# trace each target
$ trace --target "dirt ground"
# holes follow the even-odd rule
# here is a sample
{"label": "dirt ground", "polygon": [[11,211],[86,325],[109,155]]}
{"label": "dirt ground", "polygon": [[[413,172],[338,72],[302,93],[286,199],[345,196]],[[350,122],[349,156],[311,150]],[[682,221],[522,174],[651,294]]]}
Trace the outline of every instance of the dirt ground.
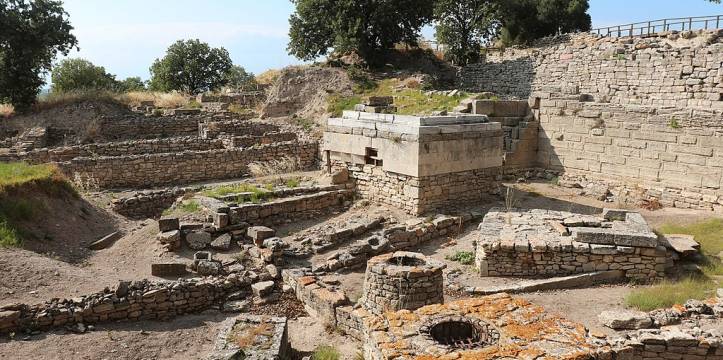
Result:
{"label": "dirt ground", "polygon": [[[18,302],[36,303],[57,297],[74,297],[115,286],[119,280],[154,279],[150,274],[150,264],[161,258],[170,261],[192,258],[192,251],[183,251],[178,254],[164,254],[156,242],[157,224],[154,220],[128,221],[114,216],[107,227],[86,225],[109,218],[97,205],[100,199],[86,199],[83,205],[98,213],[87,219],[75,219],[72,212],[48,220],[44,227],[55,226],[65,232],[54,246],[53,255],[41,252],[37,246],[26,249],[0,249],[0,300],[2,304]],[[210,310],[200,314],[185,316],[166,322],[118,323],[103,324],[84,334],[66,333],[59,331],[28,337],[19,334],[13,340],[0,336],[0,359],[202,359],[211,348],[220,322],[229,315]],[[624,298],[633,288],[628,285],[609,285],[592,288],[562,290],[519,295],[596,331],[609,332],[596,321],[600,311],[623,307]],[[473,251],[473,243],[478,236],[476,229],[480,219],[467,226],[460,235],[427,243],[418,250],[447,264],[446,274],[453,271],[461,272],[457,280],[462,285],[508,285],[521,280],[505,278],[480,278],[471,266],[446,259],[458,251]],[[515,184],[519,190],[519,208],[544,208],[597,214],[604,207],[613,205],[578,196],[572,190],[541,184]],[[312,317],[303,316],[289,322],[289,336],[293,347],[303,353],[311,352],[318,345],[334,345],[348,359],[353,359],[361,345],[356,340],[328,331]],[[322,218],[287,224],[277,229],[282,236],[308,230],[327,222],[338,222],[363,215],[378,214],[403,222],[409,216],[379,206],[356,204],[351,210]],[[685,223],[723,215],[710,212],[667,208],[656,211],[641,211],[652,226],[657,227],[665,223]],[[110,231],[119,229],[127,233],[109,249],[92,252],[81,250],[82,245]],[[341,284],[351,299],[356,301],[361,295],[364,276],[363,269],[340,275]],[[493,206],[503,206],[502,202],[470,206],[481,213]],[[69,237],[79,236],[85,237],[70,241],[65,251],[57,245]],[[223,259],[230,259],[238,249],[219,255]],[[313,261],[330,253],[314,256]]]}

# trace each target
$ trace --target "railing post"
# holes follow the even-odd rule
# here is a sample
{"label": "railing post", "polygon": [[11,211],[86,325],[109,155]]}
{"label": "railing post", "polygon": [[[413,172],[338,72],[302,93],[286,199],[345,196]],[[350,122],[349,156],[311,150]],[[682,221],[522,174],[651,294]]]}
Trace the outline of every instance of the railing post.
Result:
{"label": "railing post", "polygon": [[634,24],[631,24],[630,27],[629,36],[632,38],[634,35]]}
{"label": "railing post", "polygon": [[716,27],[718,30],[720,27],[720,16],[721,15],[717,16]]}
{"label": "railing post", "polygon": [[666,24],[667,26],[667,19],[664,19],[663,22],[663,30],[662,30],[663,32],[667,31]]}
{"label": "railing post", "polygon": [[692,31],[692,18],[687,19],[689,20],[689,31]]}

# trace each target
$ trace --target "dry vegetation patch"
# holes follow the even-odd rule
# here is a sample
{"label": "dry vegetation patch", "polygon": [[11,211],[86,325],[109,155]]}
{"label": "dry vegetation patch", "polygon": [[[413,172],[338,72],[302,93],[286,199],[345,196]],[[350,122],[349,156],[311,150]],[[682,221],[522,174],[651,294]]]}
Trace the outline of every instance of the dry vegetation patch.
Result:
{"label": "dry vegetation patch", "polygon": [[679,225],[667,224],[660,227],[658,231],[663,234],[684,234],[693,235],[696,241],[700,242],[703,259],[701,265],[701,273],[687,276],[678,281],[664,281],[653,286],[638,289],[629,294],[625,300],[627,306],[646,311],[670,307],[676,304],[681,304],[690,299],[703,300],[715,296],[716,289],[720,286],[720,278],[723,274],[723,265],[720,258],[723,247],[723,219],[716,218],[685,225]]}

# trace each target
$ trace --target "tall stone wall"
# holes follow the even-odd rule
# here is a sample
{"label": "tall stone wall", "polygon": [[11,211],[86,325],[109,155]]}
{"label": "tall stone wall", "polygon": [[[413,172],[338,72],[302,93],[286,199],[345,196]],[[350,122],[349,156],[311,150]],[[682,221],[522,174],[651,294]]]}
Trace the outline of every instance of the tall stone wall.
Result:
{"label": "tall stone wall", "polygon": [[300,168],[307,169],[317,165],[318,143],[286,142],[240,149],[232,149],[201,151],[186,151],[178,153],[168,153],[107,157],[78,157],[66,162],[57,163],[61,170],[73,180],[87,183],[99,188],[128,187],[134,188],[167,185],[179,185],[208,180],[235,178],[242,177],[248,173],[248,164],[255,162],[265,162],[285,157],[299,158]]}
{"label": "tall stone wall", "polygon": [[559,37],[547,40],[533,48],[508,50],[501,54],[489,55],[484,62],[467,67],[460,72],[462,87],[476,91],[491,91],[504,97],[540,99],[539,119],[540,123],[536,166],[558,171],[577,181],[602,184],[618,195],[656,201],[666,206],[711,209],[723,207],[723,50],[722,30],[665,34],[648,38],[599,38],[586,34]]}

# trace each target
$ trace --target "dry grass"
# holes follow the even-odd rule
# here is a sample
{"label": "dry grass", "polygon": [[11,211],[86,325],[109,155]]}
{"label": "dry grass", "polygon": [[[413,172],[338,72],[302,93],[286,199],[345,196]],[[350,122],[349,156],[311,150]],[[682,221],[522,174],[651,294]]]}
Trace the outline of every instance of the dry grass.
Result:
{"label": "dry grass", "polygon": [[13,115],[14,113],[14,108],[12,105],[8,104],[0,104],[0,118],[7,118]]}
{"label": "dry grass", "polygon": [[258,177],[279,174],[295,172],[301,170],[301,166],[299,158],[286,156],[276,160],[261,162],[253,162],[248,165],[249,171],[254,177]]}
{"label": "dry grass", "polygon": [[41,98],[33,107],[33,111],[42,111],[69,104],[87,101],[112,102],[118,102],[118,100],[115,93],[107,91],[71,91],[73,92],[55,93],[51,93]]}
{"label": "dry grass", "polygon": [[263,342],[268,342],[273,334],[274,328],[272,324],[266,323],[256,325],[240,324],[235,325],[228,337],[228,340],[238,346],[242,349],[246,349],[252,346],[259,346],[263,347],[267,345],[265,343],[259,344],[258,339],[268,338]]}
{"label": "dry grass", "polygon": [[281,71],[276,69],[270,69],[261,73],[255,77],[257,83],[261,85],[269,85],[276,81],[280,75]]}
{"label": "dry grass", "polygon": [[131,92],[123,94],[117,96],[118,100],[125,104],[132,106],[137,106],[141,104],[141,102],[152,101],[156,107],[163,108],[178,108],[188,106],[190,103],[190,97],[184,94],[175,92],[170,93],[152,92]]}

